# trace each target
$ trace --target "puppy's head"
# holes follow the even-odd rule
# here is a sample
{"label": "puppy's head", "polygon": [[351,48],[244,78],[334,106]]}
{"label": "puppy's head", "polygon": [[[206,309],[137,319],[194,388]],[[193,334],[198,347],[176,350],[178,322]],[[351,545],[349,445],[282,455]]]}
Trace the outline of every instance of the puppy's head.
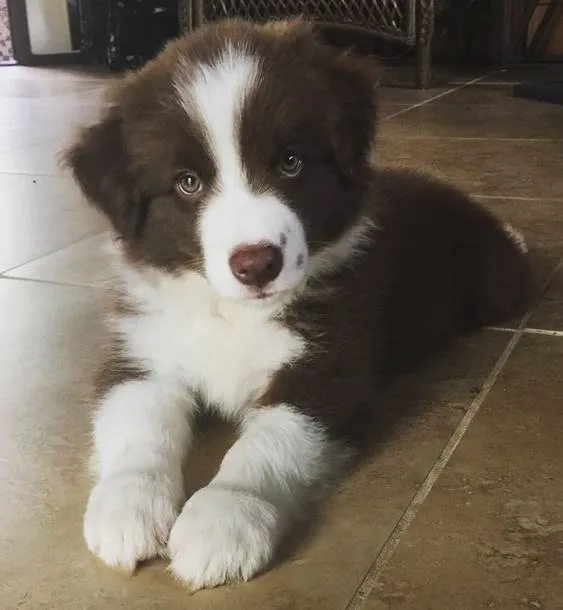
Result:
{"label": "puppy's head", "polygon": [[358,222],[375,124],[375,72],[371,63],[320,43],[306,23],[286,22],[261,26],[235,21],[226,21],[197,31],[170,44],[160,56],[143,69],[126,77],[113,93],[103,119],[84,131],[66,154],[66,161],[86,196],[109,217],[131,260],[179,274],[188,271],[202,273],[219,296],[234,299],[261,298],[291,290],[303,282]]}

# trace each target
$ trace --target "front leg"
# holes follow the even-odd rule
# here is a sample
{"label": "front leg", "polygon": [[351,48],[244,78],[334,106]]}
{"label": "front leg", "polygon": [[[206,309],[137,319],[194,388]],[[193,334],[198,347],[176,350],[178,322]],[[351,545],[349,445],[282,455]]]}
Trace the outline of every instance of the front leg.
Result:
{"label": "front leg", "polygon": [[170,534],[169,547],[172,571],[194,590],[249,579],[268,565],[282,536],[292,522],[302,514],[305,505],[314,491],[320,488],[341,464],[346,452],[335,442],[330,440],[322,426],[296,408],[285,404],[273,407],[253,410],[246,418],[241,436],[226,454],[219,471],[209,485],[199,490],[187,501]]}
{"label": "front leg", "polygon": [[185,498],[183,489],[182,462],[191,439],[191,426],[185,403],[182,399],[183,388],[172,380],[153,376],[143,379],[129,380],[113,387],[102,400],[94,425],[95,465],[98,481],[90,496],[84,520],[84,534],[88,548],[108,565],[133,572],[137,562],[157,556],[165,547],[171,527]]}

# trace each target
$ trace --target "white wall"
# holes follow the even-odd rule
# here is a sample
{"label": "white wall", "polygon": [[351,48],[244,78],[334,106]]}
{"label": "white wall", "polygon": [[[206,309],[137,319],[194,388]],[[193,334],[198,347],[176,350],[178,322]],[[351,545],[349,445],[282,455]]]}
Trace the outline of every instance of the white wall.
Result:
{"label": "white wall", "polygon": [[32,54],[72,53],[68,15],[67,0],[25,0],[31,48]]}

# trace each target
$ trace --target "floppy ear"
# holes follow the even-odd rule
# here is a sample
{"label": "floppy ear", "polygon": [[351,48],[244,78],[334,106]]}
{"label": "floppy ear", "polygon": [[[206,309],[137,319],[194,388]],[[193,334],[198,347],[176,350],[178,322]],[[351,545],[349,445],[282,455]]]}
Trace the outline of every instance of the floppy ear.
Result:
{"label": "floppy ear", "polygon": [[362,173],[369,164],[375,139],[377,116],[377,87],[380,76],[378,64],[373,59],[342,51],[324,44],[320,61],[328,82],[329,89],[336,105],[337,111],[332,120],[332,139],[337,161],[345,174],[352,178]]}
{"label": "floppy ear", "polygon": [[104,213],[120,236],[125,237],[135,234],[140,226],[142,211],[141,199],[135,191],[134,184],[131,174],[122,131],[122,120],[117,108],[111,108],[100,122],[83,130],[73,145],[63,153],[63,164],[70,168],[82,191],[89,201]]}

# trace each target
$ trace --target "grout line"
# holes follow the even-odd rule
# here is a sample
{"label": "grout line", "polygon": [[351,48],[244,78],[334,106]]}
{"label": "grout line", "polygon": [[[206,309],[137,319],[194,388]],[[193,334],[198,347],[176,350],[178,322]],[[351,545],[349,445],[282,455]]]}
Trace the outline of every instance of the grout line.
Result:
{"label": "grout line", "polygon": [[524,330],[524,333],[541,335],[559,337],[563,337],[563,331],[555,330],[544,329],[534,328],[528,328]]}
{"label": "grout line", "polygon": [[511,142],[520,143],[524,142],[535,143],[559,143],[563,141],[563,138],[542,138],[512,137],[490,136],[459,136],[405,135],[387,135],[383,134],[379,136],[380,140],[392,139],[420,141],[421,140],[448,140],[476,142],[484,141],[507,142]]}
{"label": "grout line", "polygon": [[489,393],[521,337],[521,332],[516,332],[499,358],[483,385],[479,394],[471,404],[420,487],[397,523],[390,536],[369,568],[366,575],[347,606],[345,610],[358,610],[376,586],[380,573],[394,555],[403,537],[416,517],[418,510],[430,493],[439,477],[442,473]]}
{"label": "grout line", "polygon": [[551,285],[551,283],[555,277],[559,272],[563,270],[563,257],[558,262],[554,267],[554,268],[547,278],[545,283],[542,287],[542,291],[541,291],[539,296],[538,301],[535,306],[539,305],[539,300],[543,297],[545,293]]}
{"label": "grout line", "polygon": [[[494,102],[480,101],[474,101],[473,103],[456,100],[452,101],[447,101],[439,107],[442,108],[455,108],[463,110],[464,109],[473,109],[477,108],[480,110],[484,109],[485,110],[498,109],[499,104]],[[379,102],[379,108],[392,110],[392,107],[403,107],[409,105],[409,104],[398,102],[396,101],[384,100]],[[503,102],[513,99],[511,98],[503,98]],[[475,86],[479,85],[481,83],[477,83]]]}
{"label": "grout line", "polygon": [[[64,172],[56,173],[49,173],[37,171],[26,171],[10,169],[6,170],[0,170],[0,175],[10,175],[35,177],[44,178],[65,178],[66,174]],[[25,149],[18,149],[13,151],[9,151],[2,153],[0,153],[0,157],[6,154],[10,154],[13,152],[17,152],[21,150],[26,150]]]}
{"label": "grout line", "polygon": [[[56,248],[38,256],[32,258],[24,262],[0,271],[0,277],[7,276],[21,268],[34,263],[43,259],[64,251],[78,245],[88,240],[101,235],[107,231],[98,231],[80,238],[64,246]],[[23,277],[18,279],[24,279]]]}
{"label": "grout line", "polygon": [[510,333],[519,332],[523,334],[533,334],[558,337],[563,337],[563,331],[557,330],[544,329],[536,328],[526,328],[519,331],[516,329],[505,327],[486,327],[485,330]]}
{"label": "grout line", "polygon": [[510,195],[492,195],[476,194],[474,193],[470,195],[475,198],[497,200],[503,200],[507,199],[526,202],[526,201],[549,202],[559,202],[563,201],[563,197],[558,198],[548,197],[530,197]]}
{"label": "grout line", "polygon": [[385,121],[394,118],[412,110],[426,105],[431,102],[463,89],[469,86],[477,83],[483,80],[495,72],[491,72],[461,84],[422,101],[410,106],[409,107],[387,115],[380,120]]}
{"label": "grout line", "polygon": [[493,331],[504,332],[513,333],[518,332],[518,329],[514,328],[507,327],[493,326],[486,326],[482,329],[485,331]]}
{"label": "grout line", "polygon": [[[539,299],[528,311],[522,319],[509,342],[485,381],[479,393],[472,402],[414,496],[410,502],[385,543],[367,570],[361,582],[344,610],[360,610],[363,603],[368,597],[376,586],[381,572],[393,557],[400,543],[416,517],[419,509],[426,500],[479,411],[524,333],[526,325],[539,304]],[[563,257],[554,268],[542,288],[541,295],[545,293],[554,277],[563,264]]]}
{"label": "grout line", "polygon": [[[484,82],[475,83],[481,86],[485,86],[493,88],[497,86],[502,87],[513,87],[521,83],[518,81],[511,82],[509,81],[482,81]],[[451,81],[451,84],[457,85],[463,83],[460,81]]]}
{"label": "grout line", "polygon": [[31,283],[42,284],[54,286],[67,287],[79,288],[96,289],[100,287],[92,284],[78,284],[69,282],[65,282],[54,280],[50,280],[34,278],[30,278],[17,276],[12,276],[4,275],[0,274],[0,281],[3,280],[15,281]]}

